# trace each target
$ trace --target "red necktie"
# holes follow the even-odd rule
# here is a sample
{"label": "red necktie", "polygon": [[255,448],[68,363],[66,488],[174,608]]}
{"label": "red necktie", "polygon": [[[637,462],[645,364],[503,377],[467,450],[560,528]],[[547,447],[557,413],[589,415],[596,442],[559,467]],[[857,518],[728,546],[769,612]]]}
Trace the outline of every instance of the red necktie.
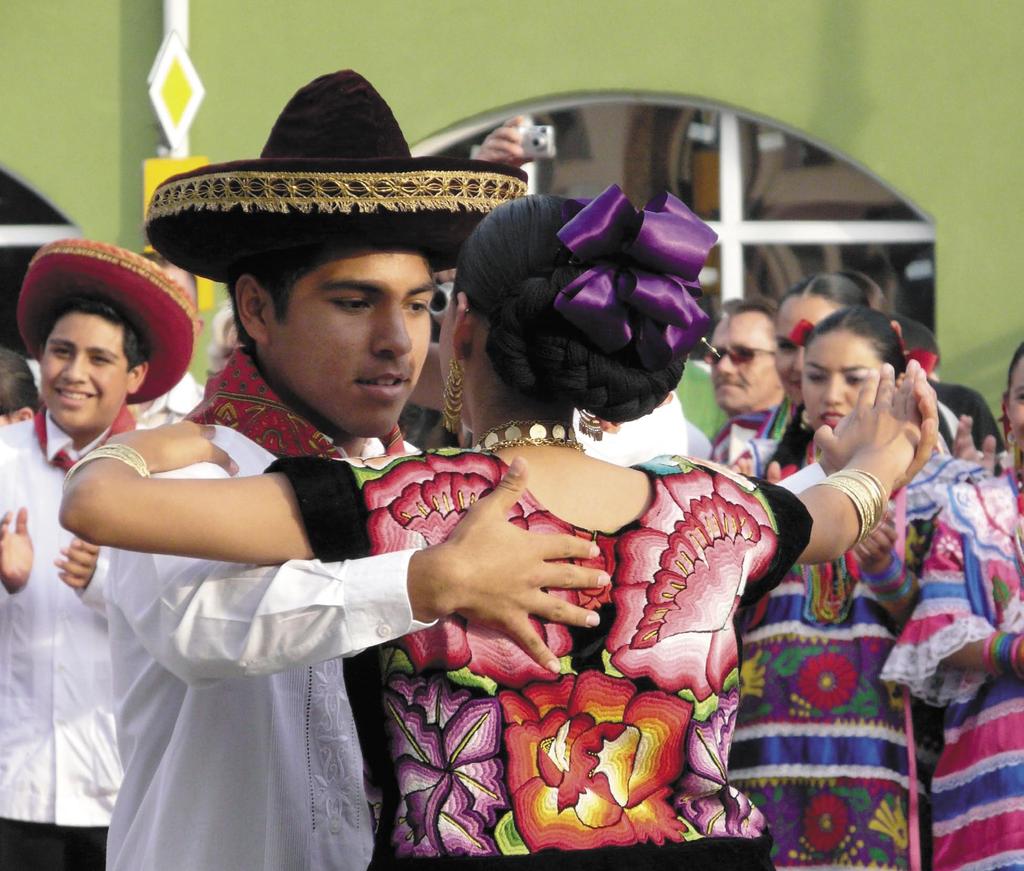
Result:
{"label": "red necktie", "polygon": [[[135,420],[125,404],[123,404],[114,420],[107,437],[135,429]],[[34,429],[44,456],[47,456],[47,431],[45,409],[41,409],[34,415]],[[62,448],[49,462],[54,466],[67,472],[75,462]]]}

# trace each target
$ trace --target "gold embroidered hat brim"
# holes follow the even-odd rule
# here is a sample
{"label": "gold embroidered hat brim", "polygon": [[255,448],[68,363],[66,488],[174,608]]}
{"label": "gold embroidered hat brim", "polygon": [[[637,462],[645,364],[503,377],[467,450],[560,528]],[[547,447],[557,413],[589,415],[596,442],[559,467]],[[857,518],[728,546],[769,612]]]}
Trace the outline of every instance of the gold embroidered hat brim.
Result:
{"label": "gold embroidered hat brim", "polygon": [[360,242],[392,248],[409,248],[422,251],[439,269],[453,265],[460,244],[484,214],[527,193],[525,174],[519,170],[490,162],[440,158],[404,158],[344,160],[265,158],[212,165],[173,177],[157,187],[147,211],[146,228],[152,245],[178,266],[219,281],[227,281],[231,264],[255,254],[353,237]]}

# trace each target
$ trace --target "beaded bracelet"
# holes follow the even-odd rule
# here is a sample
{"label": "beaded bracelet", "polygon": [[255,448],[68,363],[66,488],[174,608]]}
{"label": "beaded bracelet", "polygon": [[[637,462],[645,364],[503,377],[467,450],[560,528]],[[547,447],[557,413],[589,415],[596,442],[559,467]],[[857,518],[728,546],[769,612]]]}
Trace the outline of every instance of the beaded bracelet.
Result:
{"label": "beaded bracelet", "polygon": [[94,449],[76,462],[68,471],[65,477],[63,487],[67,489],[68,483],[81,467],[95,460],[102,459],[114,459],[129,466],[141,477],[148,478],[150,474],[146,461],[138,451],[128,445],[120,444],[107,444]]}
{"label": "beaded bracelet", "polygon": [[996,631],[985,640],[982,651],[982,657],[985,672],[999,676],[1002,672],[994,656],[994,649],[999,637],[1002,633]]}
{"label": "beaded bracelet", "polygon": [[912,592],[913,588],[914,577],[911,573],[907,572],[900,583],[891,589],[885,590],[875,590],[875,595],[877,600],[885,602],[892,602],[899,601],[905,598]]}
{"label": "beaded bracelet", "polygon": [[884,573],[876,574],[861,571],[860,577],[874,593],[876,600],[883,602],[893,602],[903,600],[913,589],[913,574],[904,571],[904,566],[896,552],[892,550],[890,564]]}
{"label": "beaded bracelet", "polygon": [[996,631],[986,641],[983,650],[983,658],[987,671],[996,675],[1002,675],[1009,671],[1019,674],[1018,668],[1012,657],[1014,643],[1019,637],[1006,632]]}
{"label": "beaded bracelet", "polygon": [[876,574],[871,573],[861,570],[860,575],[861,579],[873,588],[878,587],[883,587],[901,578],[903,570],[903,564],[895,550],[890,551],[891,559],[889,565],[883,572]]}
{"label": "beaded bracelet", "polygon": [[1024,634],[1016,634],[1009,650],[1009,656],[1011,667],[1018,678],[1024,680],[1024,659],[1022,659],[1021,651],[1024,646]]}

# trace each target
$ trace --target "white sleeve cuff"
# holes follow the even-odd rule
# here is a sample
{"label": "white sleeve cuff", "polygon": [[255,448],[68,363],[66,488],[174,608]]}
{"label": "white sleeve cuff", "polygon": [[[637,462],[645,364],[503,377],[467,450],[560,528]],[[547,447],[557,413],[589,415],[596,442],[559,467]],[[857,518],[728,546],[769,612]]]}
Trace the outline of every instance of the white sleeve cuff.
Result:
{"label": "white sleeve cuff", "polygon": [[822,467],[817,462],[802,469],[779,482],[779,486],[797,495],[807,489],[824,481],[826,476]]}
{"label": "white sleeve cuff", "polygon": [[285,564],[279,571],[279,577],[288,572],[322,574],[341,582],[333,589],[345,603],[343,612],[349,639],[353,652],[390,641],[433,624],[414,621],[408,593],[407,580],[409,562],[416,550],[412,549],[343,562],[322,563],[318,561],[293,561]]}

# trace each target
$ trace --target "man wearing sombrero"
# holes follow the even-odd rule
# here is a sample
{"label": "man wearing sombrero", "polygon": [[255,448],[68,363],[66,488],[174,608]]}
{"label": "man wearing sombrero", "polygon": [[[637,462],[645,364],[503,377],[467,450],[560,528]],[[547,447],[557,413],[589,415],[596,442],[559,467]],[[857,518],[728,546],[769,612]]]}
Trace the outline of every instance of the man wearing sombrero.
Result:
{"label": "man wearing sombrero", "polygon": [[[293,563],[277,569],[258,569],[170,557],[118,553],[112,574],[110,610],[119,731],[127,773],[109,833],[111,869],[363,869],[371,859],[374,824],[340,656],[414,631],[446,610],[459,606],[463,583],[498,580],[488,600],[493,625],[527,624],[526,615],[503,597],[518,586],[536,588],[547,567],[530,544],[501,550],[484,532],[450,551],[456,567],[430,549],[337,564]],[[246,474],[258,474],[278,456],[369,456],[404,450],[396,422],[424,363],[430,331],[431,270],[452,266],[459,245],[485,212],[525,192],[524,175],[515,169],[477,161],[413,157],[387,104],[361,75],[347,71],[319,78],[297,92],[277,119],[260,159],[214,165],[169,180],[156,190],[146,220],[153,248],[182,268],[229,284],[243,347],[231,357],[194,419],[222,425],[215,439]],[[594,586],[593,574],[575,568],[546,586]],[[557,556],[586,557],[587,543],[576,540]]]}
{"label": "man wearing sombrero", "polygon": [[131,252],[98,242],[70,239],[44,245],[29,265],[18,302],[17,321],[27,351],[40,362],[42,410],[31,419],[0,429],[0,715],[0,868],[23,869],[103,868],[106,831],[122,772],[116,748],[105,604],[106,555],[59,527],[58,516],[64,473],[74,460],[113,434],[134,427],[125,402],[144,402],[164,392],[184,374],[192,353],[194,309],[183,292],[154,265]]}

